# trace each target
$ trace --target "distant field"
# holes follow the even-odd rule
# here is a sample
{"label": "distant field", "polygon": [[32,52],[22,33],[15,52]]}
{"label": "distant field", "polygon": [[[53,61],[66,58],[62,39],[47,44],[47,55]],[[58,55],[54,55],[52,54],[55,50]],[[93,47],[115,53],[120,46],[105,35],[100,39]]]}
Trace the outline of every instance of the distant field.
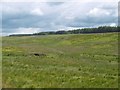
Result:
{"label": "distant field", "polygon": [[2,80],[4,89],[5,88],[11,87],[22,88],[33,88],[31,87],[38,88],[78,88],[76,87],[83,88],[113,88],[118,87],[118,33],[104,33],[99,34],[86,34],[58,35],[38,36],[34,37],[30,36],[24,37],[3,37],[2,40],[2,52],[3,68],[2,66],[3,74],[3,80]]}

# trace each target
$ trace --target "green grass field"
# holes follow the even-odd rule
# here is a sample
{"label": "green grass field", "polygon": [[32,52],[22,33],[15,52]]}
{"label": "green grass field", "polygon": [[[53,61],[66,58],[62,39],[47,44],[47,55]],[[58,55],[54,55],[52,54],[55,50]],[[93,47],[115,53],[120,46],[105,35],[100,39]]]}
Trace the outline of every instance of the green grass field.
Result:
{"label": "green grass field", "polygon": [[[39,88],[117,88],[118,86],[118,33],[102,33],[100,34],[82,34],[62,35],[52,35],[40,36],[32,37],[34,36],[14,37],[3,37],[2,40],[2,62],[3,66],[2,68],[3,72],[2,75],[3,75],[2,79],[3,87],[6,88]],[[41,55],[39,56],[33,55],[35,54],[35,53]]]}

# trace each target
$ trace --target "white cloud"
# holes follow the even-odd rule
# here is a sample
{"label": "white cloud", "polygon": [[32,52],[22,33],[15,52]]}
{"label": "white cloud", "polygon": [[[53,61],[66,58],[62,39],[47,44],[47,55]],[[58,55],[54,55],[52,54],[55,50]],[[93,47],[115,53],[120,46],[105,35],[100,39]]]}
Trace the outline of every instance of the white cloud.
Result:
{"label": "white cloud", "polygon": [[115,23],[111,23],[110,26],[117,26],[117,24]]}
{"label": "white cloud", "polygon": [[3,2],[118,2],[120,0],[0,0]]}
{"label": "white cloud", "polygon": [[106,15],[108,16],[109,14],[110,16],[110,12],[107,10],[99,8],[93,8],[93,9],[89,11],[88,15],[95,17],[107,16]]}
{"label": "white cloud", "polygon": [[31,14],[36,15],[41,15],[39,16],[43,15],[44,15],[44,14],[40,8],[37,8],[33,10],[32,9]]}
{"label": "white cloud", "polygon": [[18,28],[14,31],[16,32],[10,33],[7,35],[14,34],[29,34],[36,33],[40,31],[40,28],[24,28],[20,27],[22,28]]}
{"label": "white cloud", "polygon": [[[33,28],[29,27],[31,28],[27,28],[19,27],[21,28],[12,29],[15,31],[7,32],[3,32],[1,33],[0,31],[0,36],[6,36],[14,34],[31,34],[36,33],[41,31],[40,28]],[[2,31],[2,30],[1,29],[1,31]]]}

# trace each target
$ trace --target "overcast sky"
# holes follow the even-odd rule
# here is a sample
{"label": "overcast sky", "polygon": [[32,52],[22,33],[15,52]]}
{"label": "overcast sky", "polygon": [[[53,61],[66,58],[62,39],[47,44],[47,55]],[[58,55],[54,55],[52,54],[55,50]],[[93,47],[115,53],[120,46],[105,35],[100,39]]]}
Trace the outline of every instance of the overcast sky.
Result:
{"label": "overcast sky", "polygon": [[118,1],[116,0],[102,0],[101,2],[96,0],[84,0],[83,2],[79,0],[74,1],[74,0],[68,1],[70,2],[63,0],[60,2],[50,2],[43,0],[41,1],[43,2],[38,2],[38,0],[35,3],[35,0],[30,2],[27,2],[18,0],[14,2],[12,2],[9,0],[3,0],[5,1],[1,3],[2,5],[2,10],[0,10],[0,13],[2,13],[2,33],[3,35],[16,34],[21,34],[34,33],[44,31],[51,31],[64,30],[80,28],[87,27],[94,27],[108,25],[112,26],[116,26],[118,22]]}

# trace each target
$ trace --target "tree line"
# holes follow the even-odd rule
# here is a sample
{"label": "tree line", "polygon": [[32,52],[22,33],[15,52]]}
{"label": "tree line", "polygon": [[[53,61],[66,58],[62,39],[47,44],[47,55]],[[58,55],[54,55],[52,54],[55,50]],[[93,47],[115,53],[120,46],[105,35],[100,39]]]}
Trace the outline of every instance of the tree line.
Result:
{"label": "tree line", "polygon": [[93,28],[89,28],[77,29],[71,30],[65,31],[67,30],[56,31],[52,31],[42,32],[30,34],[15,34],[9,36],[29,36],[42,35],[50,35],[63,34],[81,34],[94,33],[101,33],[114,32],[120,32],[120,26],[113,27],[109,26],[99,26],[101,27]]}

